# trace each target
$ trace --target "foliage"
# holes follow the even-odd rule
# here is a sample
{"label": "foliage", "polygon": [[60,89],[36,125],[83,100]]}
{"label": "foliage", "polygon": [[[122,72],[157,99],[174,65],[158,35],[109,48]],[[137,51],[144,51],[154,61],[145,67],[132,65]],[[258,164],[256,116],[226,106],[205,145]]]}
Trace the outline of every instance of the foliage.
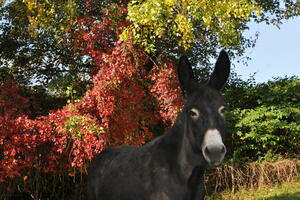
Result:
{"label": "foliage", "polygon": [[155,110],[153,107],[151,96],[146,93],[142,78],[143,72],[141,72],[142,68],[136,67],[145,62],[140,59],[142,52],[137,52],[137,57],[132,58],[130,54],[126,53],[126,45],[119,43],[113,51],[111,55],[107,55],[103,58],[105,62],[103,64],[100,71],[93,77],[94,87],[89,91],[87,93],[83,99],[83,106],[92,106],[85,104],[91,101],[95,102],[96,113],[101,122],[104,129],[110,145],[119,145],[124,143],[127,144],[140,145],[151,138],[152,134],[149,129],[149,125],[156,121]]}
{"label": "foliage", "polygon": [[24,88],[17,84],[11,79],[8,79],[0,83],[0,116],[1,116],[9,118],[13,117],[17,117],[24,113],[29,113],[29,107],[28,105],[29,99],[22,96],[22,95],[19,94],[22,93]]}
{"label": "foliage", "polygon": [[[1,116],[0,121],[0,140],[1,146],[0,150],[1,154],[0,166],[1,170],[0,177],[1,182],[8,178],[13,178],[17,176],[29,176],[28,172],[35,169],[45,173],[49,172],[56,173],[60,173],[73,167],[76,168],[81,168],[92,158],[94,154],[101,151],[104,147],[101,132],[101,128],[96,120],[88,116],[74,117],[74,111],[70,111],[69,106],[61,110],[50,113],[48,117],[43,117],[33,120],[29,119],[26,115],[22,115],[16,118],[9,118],[9,116]],[[74,131],[74,125],[77,129]],[[96,132],[99,134],[94,134]]]}
{"label": "foliage", "polygon": [[[248,0],[238,1],[224,0],[220,1],[208,0],[186,0],[182,1],[170,0],[148,0],[144,1],[136,0],[132,0],[128,5],[128,19],[132,24],[124,30],[121,37],[123,40],[132,39],[138,44],[146,49],[147,52],[159,51],[165,51],[165,49],[176,49],[180,51],[189,49],[194,52],[201,51],[199,48],[208,50],[211,45],[231,48],[241,53],[244,49],[253,45],[256,41],[243,37],[243,31],[248,28],[247,23],[251,20],[258,22],[264,21],[278,26],[283,19],[287,19],[300,14],[295,1],[288,0],[281,4],[277,1],[262,1]],[[213,54],[212,50],[209,55]]]}
{"label": "foliage", "polygon": [[169,126],[173,124],[176,119],[178,114],[183,106],[183,98],[181,95],[181,90],[179,86],[178,81],[175,77],[176,77],[176,72],[174,68],[173,63],[169,62],[165,62],[164,66],[155,66],[150,77],[154,83],[150,91],[157,100],[159,105],[159,112],[165,124],[165,125]]}
{"label": "foliage", "polygon": [[179,46],[189,49],[191,45],[196,40],[208,40],[207,33],[217,35],[218,40],[222,46],[238,46],[241,40],[240,31],[248,20],[250,15],[255,11],[259,14],[261,9],[254,0],[252,2],[245,0],[239,2],[230,0],[222,1],[215,1],[203,0],[199,1],[189,0],[181,1],[169,0],[163,1],[159,0],[151,1],[131,1],[128,7],[128,18],[132,25],[126,29],[122,36],[125,41],[129,34],[131,34],[135,41],[145,47],[146,51],[154,51],[156,44],[156,39],[160,41],[177,39]]}
{"label": "foliage", "polygon": [[[1,76],[6,73],[12,75],[17,83],[28,85],[41,85],[47,90],[63,95],[67,87],[73,87],[77,92],[76,97],[82,96],[86,90],[86,86],[90,79],[90,64],[83,59],[83,55],[75,54],[72,49],[71,35],[61,30],[57,26],[63,26],[59,20],[55,19],[50,23],[57,23],[46,29],[42,28],[37,29],[33,28],[38,33],[34,34],[30,32],[33,26],[28,18],[29,9],[23,1],[15,0],[0,9],[1,22],[0,23],[0,64],[1,68],[0,72]],[[55,14],[58,18],[61,15]],[[45,15],[45,20],[48,19]],[[43,7],[39,7],[41,10]]]}
{"label": "foliage", "polygon": [[[160,73],[154,70],[150,77],[144,78],[145,70],[139,66],[148,61],[142,58],[143,51],[134,49],[130,46],[119,42],[110,54],[100,55],[104,56],[100,71],[93,77],[94,85],[79,102],[70,104],[59,110],[53,111],[47,116],[31,119],[22,111],[17,115],[1,116],[0,126],[1,146],[1,154],[0,167],[2,168],[0,176],[2,181],[17,176],[28,176],[29,169],[36,169],[46,173],[59,173],[74,169],[79,171],[87,165],[90,159],[106,147],[124,144],[141,145],[150,140],[155,132],[155,125],[161,123],[162,119],[169,125],[165,112],[172,112],[169,108],[178,110],[174,101],[178,97],[179,85],[172,77],[176,74]],[[167,104],[163,103],[158,107],[157,101],[152,93],[160,94],[165,90],[172,91],[166,100]],[[11,105],[23,107],[28,101],[22,101],[20,103],[16,102]],[[153,86],[152,81],[159,78],[165,80]],[[8,98],[2,105],[2,109],[7,108]],[[170,70],[173,70],[172,65],[169,65]],[[5,110],[5,114],[12,113]],[[157,66],[156,70],[163,68]],[[176,103],[181,103],[177,99]],[[9,96],[5,93],[4,97]]]}
{"label": "foliage", "polygon": [[62,1],[54,1],[50,0],[46,1],[26,0],[23,1],[28,9],[28,13],[27,15],[30,25],[27,30],[32,34],[37,34],[42,31],[49,30],[58,37],[65,29],[69,23],[76,15],[76,6],[75,1],[71,0],[66,2]]}
{"label": "foliage", "polygon": [[267,160],[271,161],[279,155],[286,157],[295,157],[299,156],[300,128],[299,120],[300,122],[300,92],[300,82],[298,78],[284,78],[271,82],[237,90],[240,94],[236,96],[236,89],[229,88],[225,93],[230,98],[234,94],[234,98],[239,100],[228,103],[233,103],[231,106],[233,110],[228,114],[231,125],[230,128],[233,134],[234,150],[233,159],[256,160]]}
{"label": "foliage", "polygon": [[[100,60],[95,60],[85,55],[98,54],[103,52],[108,53],[122,33],[122,38],[127,41],[132,40],[150,51],[155,49],[154,57],[160,55],[174,59],[175,55],[181,54],[184,48],[194,64],[200,63],[206,67],[211,63],[209,58],[216,57],[217,49],[226,46],[232,50],[236,50],[232,57],[243,54],[244,50],[255,44],[255,39],[243,37],[243,31],[248,28],[246,22],[252,19],[257,22],[265,22],[278,25],[284,20],[299,15],[299,10],[294,0],[285,0],[281,5],[278,0],[258,1],[248,1],[244,0],[238,2],[230,0],[218,1],[205,0],[197,1],[193,0],[179,1],[170,0],[140,1],[113,0],[105,1],[79,0],[59,1],[47,0],[13,0],[6,3],[0,10],[1,15],[0,30],[0,62],[1,68],[6,68],[12,74],[17,82],[23,84],[40,84],[48,90],[66,96],[68,87],[77,92],[71,97],[76,100],[84,95],[93,75],[97,73]],[[256,11],[261,14],[258,17],[251,11]]]}

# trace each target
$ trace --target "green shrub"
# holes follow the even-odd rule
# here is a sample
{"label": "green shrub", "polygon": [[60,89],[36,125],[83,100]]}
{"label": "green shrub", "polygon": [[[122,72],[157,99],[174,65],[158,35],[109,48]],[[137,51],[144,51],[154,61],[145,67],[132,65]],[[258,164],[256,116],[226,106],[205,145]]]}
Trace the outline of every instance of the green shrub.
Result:
{"label": "green shrub", "polygon": [[280,157],[286,157],[299,158],[300,152],[300,79],[295,77],[283,78],[254,86],[250,83],[246,83],[237,87],[231,86],[224,92],[230,104],[230,109],[227,115],[229,123],[229,131],[232,135],[232,139],[233,159],[248,161],[261,160],[273,161]]}

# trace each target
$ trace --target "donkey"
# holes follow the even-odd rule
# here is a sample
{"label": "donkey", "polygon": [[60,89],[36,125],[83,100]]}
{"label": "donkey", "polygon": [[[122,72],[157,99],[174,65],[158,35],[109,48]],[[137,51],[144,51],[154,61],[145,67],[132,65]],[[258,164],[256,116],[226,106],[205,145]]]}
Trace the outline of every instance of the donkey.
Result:
{"label": "donkey", "polygon": [[207,84],[203,85],[196,83],[191,66],[186,56],[181,56],[178,66],[178,76],[181,87],[184,91],[187,97],[184,107],[178,116],[176,121],[167,133],[140,147],[124,146],[109,148],[96,157],[92,162],[88,177],[88,200],[199,200],[204,199],[205,194],[204,181],[204,173],[206,168],[220,165],[222,162],[226,153],[226,148],[223,142],[225,138],[225,120],[224,116],[225,100],[220,94],[220,90],[224,87],[230,72],[230,61],[226,52],[222,50],[217,60],[214,70],[210,79]]}

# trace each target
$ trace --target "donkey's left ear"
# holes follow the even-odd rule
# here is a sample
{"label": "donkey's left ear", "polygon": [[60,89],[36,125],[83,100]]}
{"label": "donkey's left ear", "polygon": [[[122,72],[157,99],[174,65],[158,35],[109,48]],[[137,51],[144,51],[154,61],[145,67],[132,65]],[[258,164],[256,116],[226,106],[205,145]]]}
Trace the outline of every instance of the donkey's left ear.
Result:
{"label": "donkey's left ear", "polygon": [[211,78],[208,83],[210,86],[218,90],[219,90],[223,89],[227,80],[229,76],[230,70],[230,61],[228,55],[225,50],[221,50],[220,54],[215,65],[215,68],[212,74]]}

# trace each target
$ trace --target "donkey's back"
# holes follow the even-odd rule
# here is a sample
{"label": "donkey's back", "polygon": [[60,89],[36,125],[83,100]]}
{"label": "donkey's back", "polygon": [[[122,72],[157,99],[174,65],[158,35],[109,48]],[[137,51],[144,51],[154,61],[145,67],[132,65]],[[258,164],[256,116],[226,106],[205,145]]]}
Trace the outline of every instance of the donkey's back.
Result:
{"label": "donkey's back", "polygon": [[167,144],[165,144],[164,137],[160,137],[155,140],[141,147],[137,147],[125,146],[110,148],[103,152],[93,160],[89,173],[88,182],[88,200],[136,200],[156,200],[161,199],[184,200],[187,192],[178,178],[176,173],[174,174],[176,168],[176,162],[172,167],[167,163],[170,163],[168,159],[172,159],[172,155],[165,155],[161,148],[166,148]]}
{"label": "donkey's back", "polygon": [[[109,148],[105,150],[93,160],[89,171],[88,180],[88,200],[95,200],[100,198],[104,200],[113,199],[120,199],[119,195],[123,194],[124,185],[126,180],[124,179],[128,178],[125,172],[126,171],[133,167],[130,163],[130,161],[134,155],[138,154],[138,148],[129,146],[122,146],[120,147],[115,147]],[[128,183],[131,180],[127,179]],[[135,159],[134,162],[138,162]],[[119,188],[116,191],[115,188]]]}

